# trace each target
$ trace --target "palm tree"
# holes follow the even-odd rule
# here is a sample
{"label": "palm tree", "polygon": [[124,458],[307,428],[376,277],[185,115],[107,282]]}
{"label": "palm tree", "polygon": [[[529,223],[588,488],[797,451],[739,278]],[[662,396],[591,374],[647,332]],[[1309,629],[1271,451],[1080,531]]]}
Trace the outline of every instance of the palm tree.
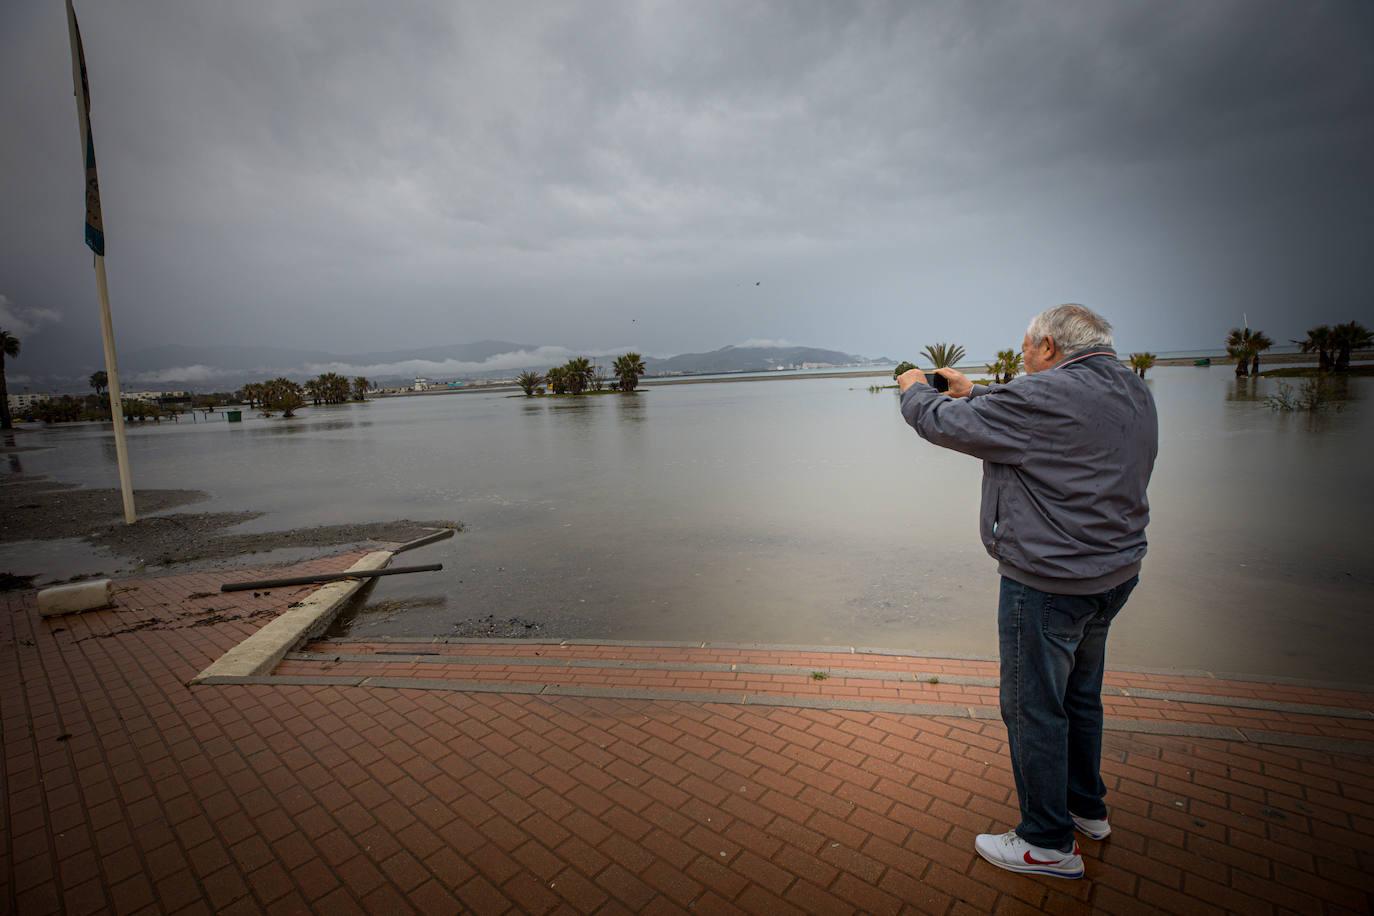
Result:
{"label": "palm tree", "polygon": [[1253,360],[1252,373],[1257,375],[1259,370],[1259,353],[1273,346],[1273,341],[1261,331],[1253,331],[1247,328],[1233,328],[1228,336],[1226,343],[1227,355],[1238,361],[1235,372],[1236,376],[1241,377],[1247,375],[1247,364]]}
{"label": "palm tree", "polygon": [[1145,378],[1146,370],[1153,366],[1156,359],[1156,355],[1146,352],[1141,353],[1135,353],[1130,355],[1130,362],[1133,369],[1143,380]]}
{"label": "palm tree", "polygon": [[283,376],[263,383],[261,399],[264,411],[280,410],[284,418],[292,417],[295,410],[304,405],[304,388],[299,384]]}
{"label": "palm tree", "polygon": [[566,367],[551,367],[546,374],[546,379],[551,389],[553,394],[565,394],[569,390]]}
{"label": "palm tree", "polygon": [[595,371],[588,358],[580,357],[569,360],[564,366],[565,376],[565,382],[570,393],[576,395],[581,394],[589,386]]}
{"label": "palm tree", "polygon": [[1004,383],[1009,383],[1015,376],[1021,372],[1023,365],[1023,355],[1015,349],[998,350],[998,361],[993,365],[1000,366],[1000,380]]}
{"label": "palm tree", "polygon": [[517,385],[522,389],[527,397],[532,397],[538,387],[544,380],[543,376],[536,372],[532,371],[526,371],[518,376],[516,380]]}
{"label": "palm tree", "polygon": [[932,361],[933,368],[952,367],[965,358],[965,349],[961,346],[938,343],[927,347],[921,352]]}
{"label": "palm tree", "polygon": [[12,419],[8,403],[8,396],[4,363],[5,357],[17,358],[21,350],[21,341],[6,331],[0,328],[0,429],[8,430],[13,428]]}
{"label": "palm tree", "polygon": [[630,352],[616,358],[613,364],[613,372],[619,381],[620,391],[633,391],[636,387],[640,376],[644,374],[646,369],[643,359],[639,353]]}
{"label": "palm tree", "polygon": [[367,392],[371,388],[371,384],[370,380],[363,376],[358,376],[353,379],[352,387],[354,400],[361,401],[365,401]]}
{"label": "palm tree", "polygon": [[340,374],[332,372],[326,372],[306,382],[304,388],[316,406],[321,403],[328,404],[342,404],[349,400],[352,388],[348,379]]}
{"label": "palm tree", "polygon": [[327,403],[342,404],[350,400],[353,386],[348,378],[338,373],[325,373],[324,379],[327,383],[326,391],[327,395]]}
{"label": "palm tree", "polygon": [[348,378],[337,373],[327,373],[326,378],[328,383],[327,392],[329,403],[342,404],[350,400],[352,392],[352,384]]}
{"label": "palm tree", "polygon": [[97,397],[101,396],[108,386],[108,376],[106,370],[100,370],[93,373],[90,377],[89,382],[90,386],[94,389]]}
{"label": "palm tree", "polygon": [[1307,331],[1305,340],[1292,340],[1292,343],[1298,344],[1304,354],[1316,351],[1319,358],[1318,372],[1330,371],[1334,364],[1333,353],[1336,349],[1336,342],[1331,328],[1324,324]]}
{"label": "palm tree", "polygon": [[1353,320],[1345,324],[1338,325],[1332,329],[1332,340],[1336,353],[1333,366],[1338,372],[1348,369],[1352,350],[1369,348],[1374,341],[1374,337],[1369,330],[1357,322]]}

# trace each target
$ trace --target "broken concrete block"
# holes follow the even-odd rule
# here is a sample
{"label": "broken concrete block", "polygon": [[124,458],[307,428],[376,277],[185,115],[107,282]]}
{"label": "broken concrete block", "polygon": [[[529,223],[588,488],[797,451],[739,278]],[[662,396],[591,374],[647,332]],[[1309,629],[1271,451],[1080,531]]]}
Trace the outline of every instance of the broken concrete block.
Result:
{"label": "broken concrete block", "polygon": [[42,589],[38,594],[39,615],[47,617],[113,606],[114,591],[111,579],[100,579]]}

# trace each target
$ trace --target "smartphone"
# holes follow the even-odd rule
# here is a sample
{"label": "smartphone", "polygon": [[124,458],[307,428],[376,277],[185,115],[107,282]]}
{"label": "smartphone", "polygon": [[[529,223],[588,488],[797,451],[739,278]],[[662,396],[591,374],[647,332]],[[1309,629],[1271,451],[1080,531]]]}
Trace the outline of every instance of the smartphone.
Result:
{"label": "smartphone", "polygon": [[924,373],[929,383],[938,391],[943,392],[947,392],[949,388],[949,381],[944,377],[935,373],[933,369]]}

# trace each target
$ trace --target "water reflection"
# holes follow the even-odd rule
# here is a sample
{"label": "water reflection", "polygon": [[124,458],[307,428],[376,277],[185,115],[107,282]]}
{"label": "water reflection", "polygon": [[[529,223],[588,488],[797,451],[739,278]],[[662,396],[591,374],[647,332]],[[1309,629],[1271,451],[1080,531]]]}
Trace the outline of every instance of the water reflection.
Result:
{"label": "water reflection", "polygon": [[298,435],[312,431],[311,425],[303,422],[298,418],[283,418],[279,421],[269,417],[266,425],[258,425],[251,427],[245,427],[245,431],[251,436],[262,437],[269,437]]}
{"label": "water reflection", "polygon": [[1235,377],[1228,382],[1225,399],[1229,402],[1241,401],[1241,402],[1262,400],[1266,392],[1262,391],[1265,380],[1248,376],[1246,377]]}
{"label": "water reflection", "polygon": [[634,422],[643,422],[647,416],[644,403],[639,393],[630,392],[616,397],[617,410],[618,418],[625,421]]}
{"label": "water reflection", "polygon": [[1296,397],[1314,389],[1319,390],[1326,402],[1332,405],[1338,405],[1343,402],[1357,400],[1362,396],[1358,380],[1346,375],[1333,374],[1316,376],[1270,377],[1235,377],[1228,382],[1225,399],[1229,402],[1264,402],[1286,391],[1290,397]]}
{"label": "water reflection", "polygon": [[351,429],[356,425],[354,421],[346,420],[312,421],[308,418],[299,416],[288,418],[270,418],[267,424],[250,427],[251,435],[272,436],[310,434],[323,431]]}
{"label": "water reflection", "polygon": [[587,414],[596,409],[598,398],[586,397],[571,397],[567,398],[553,398],[545,401],[545,405],[550,413],[566,415]]}
{"label": "water reflection", "polygon": [[1275,394],[1282,392],[1293,398],[1306,399],[1312,394],[1318,395],[1323,403],[1340,408],[1344,402],[1360,399],[1360,388],[1352,382],[1351,377],[1344,375],[1322,375],[1324,376],[1285,378],[1276,379]]}
{"label": "water reflection", "polygon": [[353,418],[344,419],[340,418],[323,421],[314,421],[311,427],[316,430],[332,431],[350,429],[363,429],[372,425],[370,421]]}

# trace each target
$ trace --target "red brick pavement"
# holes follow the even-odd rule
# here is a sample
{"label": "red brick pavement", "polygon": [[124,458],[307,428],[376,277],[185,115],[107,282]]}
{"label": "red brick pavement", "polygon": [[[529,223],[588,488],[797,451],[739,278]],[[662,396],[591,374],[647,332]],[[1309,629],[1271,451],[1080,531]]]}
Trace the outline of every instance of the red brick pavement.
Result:
{"label": "red brick pavement", "polygon": [[[803,651],[526,644],[317,644],[281,663],[275,676],[371,679],[357,684],[186,684],[196,673],[312,587],[221,595],[221,582],[257,576],[239,571],[123,581],[117,609],[40,620],[33,592],[1,595],[8,612],[0,626],[0,858],[0,901],[11,912],[509,912],[1240,913],[1369,913],[1374,902],[1374,759],[1367,692],[1114,671],[1105,755],[1114,833],[1106,842],[1084,841],[1087,876],[1077,881],[1021,877],[996,870],[972,854],[973,835],[1011,825],[1016,806],[1000,722],[989,663]],[[853,701],[851,710],[695,700],[699,690],[784,702]],[[1251,732],[1247,741],[1144,733],[1185,723]],[[951,715],[916,715],[862,708],[867,703],[937,704]],[[298,565],[283,575],[343,569],[360,553]],[[665,699],[555,694],[606,690],[671,692]],[[391,677],[428,678],[445,690],[387,687]]]}

